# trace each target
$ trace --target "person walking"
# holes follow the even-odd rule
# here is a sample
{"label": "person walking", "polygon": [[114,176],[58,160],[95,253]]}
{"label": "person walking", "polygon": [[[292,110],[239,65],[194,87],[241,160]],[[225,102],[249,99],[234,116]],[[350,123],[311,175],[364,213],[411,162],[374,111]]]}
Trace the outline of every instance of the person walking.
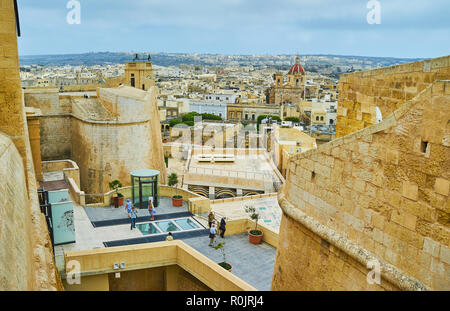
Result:
{"label": "person walking", "polygon": [[210,229],[213,222],[215,219],[215,217],[212,211],[210,211],[208,215],[208,221],[209,227]]}
{"label": "person walking", "polygon": [[224,238],[224,236],[226,229],[226,224],[225,217],[222,217],[220,223],[219,227],[220,235],[221,238]]}
{"label": "person walking", "polygon": [[216,235],[217,231],[216,230],[216,226],[215,222],[212,222],[211,225],[209,237],[210,239],[209,247],[210,246],[214,247],[214,242]]}
{"label": "person walking", "polygon": [[153,197],[149,197],[149,201],[148,210],[151,217],[151,221],[154,221],[154,215],[156,214],[156,210],[153,204]]}
{"label": "person walking", "polygon": [[127,213],[129,218],[131,218],[131,215],[132,205],[129,198],[128,200],[127,198],[126,203],[125,210]]}
{"label": "person walking", "polygon": [[166,236],[166,241],[173,241],[174,240],[173,236],[171,232],[169,232],[167,238]]}
{"label": "person walking", "polygon": [[133,228],[137,228],[136,227],[137,211],[136,211],[134,206],[132,206],[131,213],[130,212],[131,224],[131,231]]}

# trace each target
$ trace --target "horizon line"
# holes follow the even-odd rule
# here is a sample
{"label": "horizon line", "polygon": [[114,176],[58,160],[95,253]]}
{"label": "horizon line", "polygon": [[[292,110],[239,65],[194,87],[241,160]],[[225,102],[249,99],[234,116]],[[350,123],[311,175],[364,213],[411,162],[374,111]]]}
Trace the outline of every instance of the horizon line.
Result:
{"label": "horizon line", "polygon": [[439,56],[433,57],[407,57],[385,56],[354,55],[332,54],[319,53],[303,54],[288,54],[290,53],[272,54],[265,53],[257,54],[258,53],[250,54],[236,54],[214,53],[185,52],[180,52],[144,51],[123,51],[119,52],[109,51],[90,51],[88,52],[70,53],[48,54],[35,54],[19,55],[19,57],[27,57],[50,56],[79,55],[90,54],[112,53],[113,54],[124,54],[149,53],[150,55],[155,54],[168,54],[191,55],[195,54],[200,55],[208,55],[231,56],[323,56],[346,57],[378,58],[405,59],[416,59],[423,60],[442,57],[448,56],[446,55]]}

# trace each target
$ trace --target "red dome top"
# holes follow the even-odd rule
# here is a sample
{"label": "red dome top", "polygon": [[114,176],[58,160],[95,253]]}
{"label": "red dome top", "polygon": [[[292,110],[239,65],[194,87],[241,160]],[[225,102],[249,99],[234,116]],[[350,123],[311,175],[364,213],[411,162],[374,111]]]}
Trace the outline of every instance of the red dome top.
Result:
{"label": "red dome top", "polygon": [[305,73],[305,71],[303,67],[302,67],[300,63],[300,59],[297,55],[295,62],[295,63],[290,69],[288,73],[290,74],[293,73]]}

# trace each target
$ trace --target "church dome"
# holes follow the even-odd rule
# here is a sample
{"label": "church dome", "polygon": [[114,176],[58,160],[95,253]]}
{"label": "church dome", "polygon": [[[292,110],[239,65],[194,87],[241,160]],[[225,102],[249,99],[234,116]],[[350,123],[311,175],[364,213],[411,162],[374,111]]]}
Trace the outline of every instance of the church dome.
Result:
{"label": "church dome", "polygon": [[301,73],[305,73],[305,71],[303,67],[301,66],[300,61],[300,57],[297,56],[295,60],[295,64],[291,67],[288,73],[290,74]]}

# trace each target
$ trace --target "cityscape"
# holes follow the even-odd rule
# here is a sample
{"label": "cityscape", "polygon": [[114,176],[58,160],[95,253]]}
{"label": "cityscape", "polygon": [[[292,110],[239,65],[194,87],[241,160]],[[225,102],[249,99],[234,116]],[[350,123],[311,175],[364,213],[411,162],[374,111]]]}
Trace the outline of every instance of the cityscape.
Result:
{"label": "cityscape", "polygon": [[[277,53],[230,53],[164,52],[164,46],[133,52],[134,47],[114,47],[122,52],[104,52],[91,43],[93,53],[55,53],[50,45],[45,54],[29,48],[22,14],[27,18],[36,7],[21,0],[0,0],[0,291],[107,291],[186,292],[182,307],[205,306],[222,309],[247,306],[263,307],[264,293],[286,291],[450,291],[450,55],[419,53],[412,57],[342,55],[331,47],[324,55],[314,51]],[[220,301],[190,294],[194,292],[248,292],[253,296],[240,296]],[[67,24],[82,24],[80,0],[67,2]],[[378,27],[379,0],[367,2],[367,24]],[[446,2],[441,9],[448,12],[450,8]]]}

